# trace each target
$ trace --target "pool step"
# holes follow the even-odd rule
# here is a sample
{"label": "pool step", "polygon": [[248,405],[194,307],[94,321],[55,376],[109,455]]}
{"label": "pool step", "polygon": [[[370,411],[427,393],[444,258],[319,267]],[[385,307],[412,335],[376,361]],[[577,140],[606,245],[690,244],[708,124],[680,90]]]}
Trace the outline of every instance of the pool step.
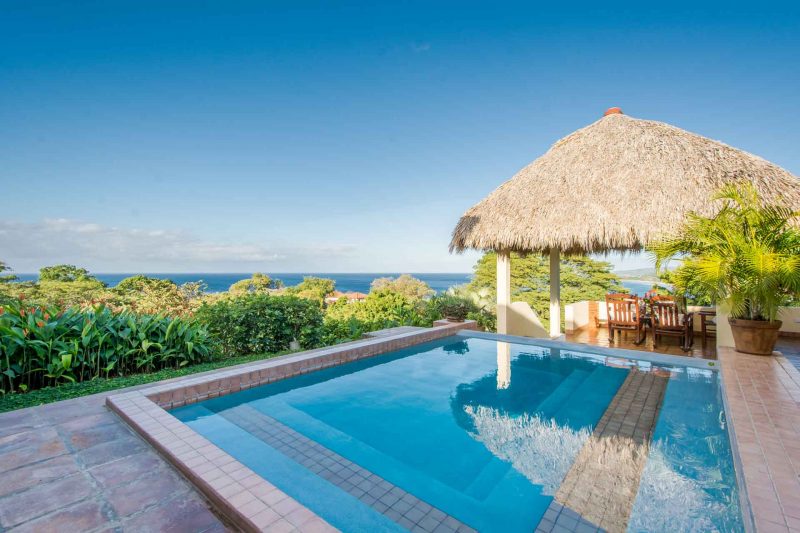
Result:
{"label": "pool step", "polygon": [[474,529],[416,497],[410,493],[285,425],[279,421],[247,405],[242,405],[223,411],[220,415],[325,480],[354,497],[377,512],[386,516],[403,528],[411,530],[418,526],[430,532],[437,528],[464,533],[478,533]]}
{"label": "pool step", "polygon": [[487,498],[489,494],[508,473],[511,468],[511,463],[494,458],[488,462],[485,466],[465,489],[463,493],[477,500],[483,500]]}
{"label": "pool step", "polygon": [[668,375],[632,369],[609,405],[590,438],[581,450],[562,483],[553,501],[537,531],[558,530],[559,526],[579,524],[612,532],[622,532],[626,530],[648,454],[651,438],[669,379]]}
{"label": "pool step", "polygon": [[566,396],[551,415],[559,425],[568,425],[576,429],[580,427],[591,428],[604,415],[603,406],[608,406],[620,389],[627,377],[627,373],[617,368],[598,366],[580,381],[567,397]]}
{"label": "pool step", "polygon": [[543,418],[549,418],[555,415],[558,410],[561,409],[564,403],[575,391],[589,375],[589,372],[581,370],[574,370],[558,385],[559,386],[539,404],[536,409],[540,413]]}

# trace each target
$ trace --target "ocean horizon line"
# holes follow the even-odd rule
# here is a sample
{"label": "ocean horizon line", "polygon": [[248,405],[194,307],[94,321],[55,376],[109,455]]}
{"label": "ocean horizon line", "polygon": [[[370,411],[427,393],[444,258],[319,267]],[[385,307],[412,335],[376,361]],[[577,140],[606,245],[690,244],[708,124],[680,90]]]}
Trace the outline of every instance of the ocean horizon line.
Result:
{"label": "ocean horizon line", "polygon": [[[223,275],[251,275],[257,273],[272,275],[286,274],[291,275],[319,275],[323,274],[340,275],[348,274],[357,275],[400,275],[404,274],[445,275],[453,274],[458,275],[472,275],[472,272],[445,271],[406,271],[402,270],[394,271],[344,271],[340,272],[330,271],[296,271],[272,272],[263,270],[253,271],[221,271],[217,272],[205,271],[95,271],[89,270],[89,274],[98,275],[133,275],[162,274],[166,275],[170,274],[191,275],[200,274]],[[11,271],[12,275],[38,276],[39,272],[33,272]]]}

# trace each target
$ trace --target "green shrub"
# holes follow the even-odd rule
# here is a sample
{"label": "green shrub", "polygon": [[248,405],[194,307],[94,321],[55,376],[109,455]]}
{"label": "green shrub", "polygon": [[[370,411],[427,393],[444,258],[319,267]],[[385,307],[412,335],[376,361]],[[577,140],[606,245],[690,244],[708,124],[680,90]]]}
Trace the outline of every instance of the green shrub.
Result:
{"label": "green shrub", "polygon": [[296,340],[304,350],[321,345],[323,334],[323,316],[318,304],[312,301],[292,296],[277,296],[255,293],[232,298],[222,299],[212,303],[204,303],[194,316],[204,324],[215,339],[222,354],[226,356],[276,352],[289,349],[291,341]]}
{"label": "green shrub", "polygon": [[154,371],[165,368],[176,368],[208,360],[211,354],[211,343],[207,330],[192,320],[154,315],[138,315],[131,312],[116,313],[103,306],[81,309],[73,307],[61,311],[57,308],[30,306],[19,300],[11,300],[0,307],[0,392],[26,391],[67,382],[80,382],[95,378]]}
{"label": "green shrub", "polygon": [[349,302],[345,299],[340,299],[328,307],[325,316],[325,327],[324,342],[329,345],[346,340],[354,340],[362,337],[364,333],[381,329],[399,326],[413,326],[430,327],[434,321],[442,317],[436,298],[414,300],[389,288],[372,289],[367,298],[360,302]]}
{"label": "green shrub", "polygon": [[295,286],[286,288],[287,293],[298,297],[316,301],[321,307],[324,306],[325,298],[335,290],[335,280],[310,276],[305,276],[303,281]]}
{"label": "green shrub", "polygon": [[458,296],[449,294],[445,294],[437,299],[438,308],[443,316],[450,319],[461,321],[466,319],[470,312],[477,311],[471,300],[465,297]]}

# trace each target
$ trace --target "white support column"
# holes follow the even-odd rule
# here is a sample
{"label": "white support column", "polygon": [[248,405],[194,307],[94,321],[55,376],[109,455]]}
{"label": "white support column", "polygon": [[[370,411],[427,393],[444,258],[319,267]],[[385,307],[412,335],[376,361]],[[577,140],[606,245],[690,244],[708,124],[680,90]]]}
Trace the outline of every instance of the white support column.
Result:
{"label": "white support column", "polygon": [[552,338],[561,337],[561,317],[560,294],[560,251],[557,249],[551,249],[549,256],[550,262],[550,335]]}
{"label": "white support column", "polygon": [[510,253],[497,251],[497,334],[508,334],[508,322],[511,303],[511,288]]}
{"label": "white support column", "polygon": [[506,389],[510,386],[511,374],[511,355],[510,344],[506,342],[497,342],[497,390]]}

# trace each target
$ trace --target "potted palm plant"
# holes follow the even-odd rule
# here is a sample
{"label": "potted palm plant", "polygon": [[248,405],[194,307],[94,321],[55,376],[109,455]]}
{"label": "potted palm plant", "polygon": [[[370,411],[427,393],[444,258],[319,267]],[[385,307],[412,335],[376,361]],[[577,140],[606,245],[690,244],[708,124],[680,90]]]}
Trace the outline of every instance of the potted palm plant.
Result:
{"label": "potted palm plant", "polygon": [[678,290],[704,293],[713,302],[724,304],[730,311],[729,319],[737,352],[771,355],[782,323],[778,318],[780,308],[797,300],[800,293],[800,233],[797,226],[799,213],[787,207],[778,205],[764,205],[752,184],[724,187],[712,200],[723,202],[722,207],[715,216],[707,217],[690,214],[682,228],[675,235],[663,239],[650,246],[659,270],[671,260],[679,259],[683,262],[671,275]]}

